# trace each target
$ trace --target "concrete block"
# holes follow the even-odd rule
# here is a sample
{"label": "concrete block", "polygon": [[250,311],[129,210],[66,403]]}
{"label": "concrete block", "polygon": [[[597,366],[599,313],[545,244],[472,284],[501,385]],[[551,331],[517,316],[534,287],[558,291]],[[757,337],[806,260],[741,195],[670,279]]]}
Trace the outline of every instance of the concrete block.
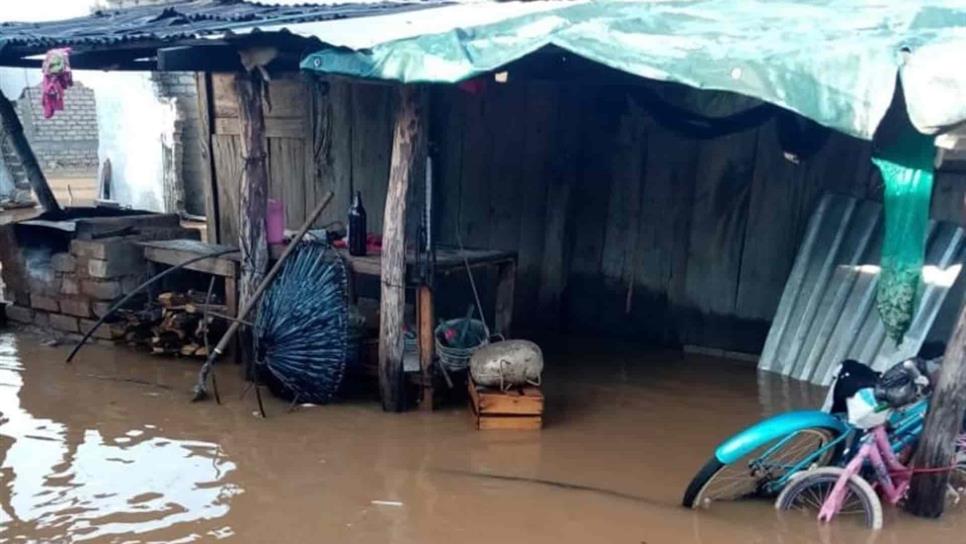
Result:
{"label": "concrete block", "polygon": [[76,239],[71,241],[71,252],[75,257],[92,259],[109,260],[129,258],[136,258],[137,255],[143,255],[142,250],[134,244],[134,240],[128,237],[110,237],[93,240],[78,240]]}
{"label": "concrete block", "polygon": [[88,300],[76,298],[66,298],[60,300],[60,308],[62,313],[74,316],[86,318],[91,316],[90,302]]}
{"label": "concrete block", "polygon": [[61,285],[61,293],[65,295],[76,295],[80,294],[80,287],[79,280],[72,275],[70,276],[66,276],[62,278]]}
{"label": "concrete block", "polygon": [[[92,337],[94,338],[108,340],[113,340],[123,337],[124,333],[124,329],[115,324],[104,323],[93,332]],[[96,322],[95,320],[81,319],[79,322],[79,329],[82,334],[87,334],[93,327]]]}
{"label": "concrete block", "polygon": [[108,310],[112,307],[113,303],[107,302],[96,301],[91,303],[92,312],[96,317],[100,318],[107,314]]}
{"label": "concrete block", "polygon": [[76,265],[76,258],[69,253],[58,253],[53,255],[51,259],[51,267],[57,272],[74,272]]}
{"label": "concrete block", "polygon": [[34,314],[33,323],[37,326],[43,328],[47,328],[50,326],[49,315],[48,313],[40,311],[35,311]]}
{"label": "concrete block", "polygon": [[76,279],[80,280],[89,278],[90,276],[88,271],[90,258],[88,257],[76,257],[76,267],[74,275]]}
{"label": "concrete block", "polygon": [[59,314],[50,314],[50,326],[53,328],[64,332],[75,333],[79,332],[79,319],[75,317]]}
{"label": "concrete block", "polygon": [[32,294],[52,296],[56,296],[60,294],[61,284],[61,278],[51,275],[44,277],[30,277],[28,280],[28,286],[31,293]]}
{"label": "concrete block", "polygon": [[30,296],[31,306],[32,308],[42,310],[53,312],[58,312],[60,308],[58,300],[54,298],[42,295],[32,293]]}
{"label": "concrete block", "polygon": [[15,305],[11,305],[6,307],[6,315],[9,320],[18,323],[24,323],[28,324],[33,322],[34,316],[34,310],[28,307]]}
{"label": "concrete block", "polygon": [[129,275],[139,275],[144,273],[147,268],[147,264],[142,255],[136,254],[128,254],[123,257],[118,257],[110,260],[90,259],[88,263],[88,273],[91,278],[106,279]]}
{"label": "concrete block", "polygon": [[81,292],[97,300],[112,300],[122,296],[122,287],[120,281],[112,280],[98,280],[90,279],[81,281]]}

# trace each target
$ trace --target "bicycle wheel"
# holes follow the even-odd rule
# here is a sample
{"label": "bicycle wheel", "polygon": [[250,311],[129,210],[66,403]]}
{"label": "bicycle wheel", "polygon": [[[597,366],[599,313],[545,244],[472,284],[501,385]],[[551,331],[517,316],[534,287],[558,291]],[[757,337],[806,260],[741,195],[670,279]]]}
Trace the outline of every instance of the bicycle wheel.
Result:
{"label": "bicycle wheel", "polygon": [[[824,502],[828,497],[839,478],[844,474],[844,469],[837,467],[824,467],[807,471],[793,478],[777,498],[775,508],[781,511],[796,511],[811,514],[816,518]],[[882,509],[881,502],[870,484],[860,477],[853,475],[848,479],[842,506],[837,515],[855,517],[862,520],[867,528],[879,530],[882,526]]]}
{"label": "bicycle wheel", "polygon": [[[724,464],[714,456],[700,469],[687,488],[682,502],[683,506],[690,508],[709,507],[712,502],[722,500],[735,500],[764,493],[765,484],[785,476],[794,465],[806,460],[835,439],[836,435],[833,431],[823,428],[808,428],[791,433],[761,446],[750,454],[734,463]],[[809,466],[822,466],[828,464],[837,448],[829,448],[811,462]]]}

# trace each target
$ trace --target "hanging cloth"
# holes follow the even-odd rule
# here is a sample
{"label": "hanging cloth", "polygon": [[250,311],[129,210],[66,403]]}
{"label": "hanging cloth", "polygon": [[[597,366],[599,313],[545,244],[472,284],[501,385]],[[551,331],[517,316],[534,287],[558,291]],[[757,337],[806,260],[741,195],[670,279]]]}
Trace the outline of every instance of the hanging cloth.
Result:
{"label": "hanging cloth", "polygon": [[932,138],[919,133],[907,120],[897,137],[876,153],[872,160],[881,172],[885,185],[884,189],[885,233],[880,262],[880,271],[876,303],[879,314],[889,337],[900,345],[911,324],[917,304],[929,222],[929,215],[933,178],[933,162],[935,154]]}
{"label": "hanging cloth", "polygon": [[43,78],[42,87],[42,105],[45,119],[51,118],[55,112],[64,110],[64,96],[66,89],[72,86],[73,82],[69,59],[70,48],[59,48],[48,51],[42,65]]}

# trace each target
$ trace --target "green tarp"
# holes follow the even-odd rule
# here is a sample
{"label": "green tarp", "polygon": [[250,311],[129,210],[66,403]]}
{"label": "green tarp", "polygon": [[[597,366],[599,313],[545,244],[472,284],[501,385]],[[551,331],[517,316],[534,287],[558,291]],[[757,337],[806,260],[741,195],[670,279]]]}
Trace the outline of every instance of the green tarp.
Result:
{"label": "green tarp", "polygon": [[880,262],[881,266],[877,295],[877,308],[888,336],[899,346],[912,322],[917,307],[929,220],[930,201],[932,193],[934,148],[930,137],[919,133],[906,122],[893,141],[885,143],[872,159],[883,175],[884,187],[885,232]]}
{"label": "green tarp", "polygon": [[[960,67],[966,55],[966,1],[934,1],[857,2],[852,0],[752,1],[744,0],[676,0],[672,1],[560,3],[560,7],[533,14],[506,17],[498,22],[392,41],[363,50],[329,48],[307,56],[301,65],[305,69],[355,77],[412,82],[457,82],[490,72],[550,44],[616,69],[647,78],[681,83],[698,88],[732,91],[787,108],[824,125],[864,139],[871,139],[894,94],[897,74],[902,80],[910,118],[918,130],[930,134],[966,118],[966,71]],[[433,9],[422,14],[432,18]]]}

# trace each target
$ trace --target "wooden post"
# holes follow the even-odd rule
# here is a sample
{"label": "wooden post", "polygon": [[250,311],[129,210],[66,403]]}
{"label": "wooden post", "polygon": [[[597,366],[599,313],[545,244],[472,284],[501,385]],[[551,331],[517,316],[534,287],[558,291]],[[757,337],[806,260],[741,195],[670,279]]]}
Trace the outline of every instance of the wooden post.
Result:
{"label": "wooden post", "polygon": [[[954,462],[955,442],[960,432],[966,407],[966,306],[964,306],[953,334],[947,345],[939,378],[932,396],[921,440],[913,458],[912,467],[930,469],[948,467]],[[906,509],[915,515],[934,519],[943,513],[949,471],[940,470],[936,472],[923,472],[915,474],[912,480]]]}
{"label": "wooden post", "polygon": [[206,235],[206,241],[210,243],[220,243],[219,217],[217,195],[216,176],[212,141],[214,132],[214,110],[211,72],[197,72],[196,77],[196,88],[198,99],[200,130],[200,141],[199,145],[204,165],[201,172],[205,195]]}
{"label": "wooden post", "polygon": [[434,354],[434,339],[435,317],[433,295],[432,289],[427,285],[421,285],[417,290],[418,337],[422,393],[420,408],[429,411],[434,409],[434,390],[431,371]]}
{"label": "wooden post", "polygon": [[28,180],[38,200],[46,211],[55,214],[61,214],[62,210],[49,186],[46,178],[38,163],[33,151],[24,133],[23,126],[11,102],[0,91],[0,118],[3,128],[10,140],[21,162]]}
{"label": "wooden post", "polygon": [[406,199],[421,130],[420,102],[415,89],[410,86],[402,86],[395,122],[389,179],[384,214],[381,267],[381,303],[379,361],[379,380],[383,409],[387,411],[402,411],[404,407],[404,374],[403,370],[405,289],[405,245]]}
{"label": "wooden post", "polygon": [[241,254],[241,264],[239,294],[239,305],[244,308],[261,281],[267,268],[269,258],[265,222],[267,206],[268,178],[265,145],[265,126],[263,113],[262,88],[263,82],[258,70],[245,75],[241,74],[236,77],[236,83],[241,129],[241,150],[244,162],[241,179],[239,221],[239,247]]}

